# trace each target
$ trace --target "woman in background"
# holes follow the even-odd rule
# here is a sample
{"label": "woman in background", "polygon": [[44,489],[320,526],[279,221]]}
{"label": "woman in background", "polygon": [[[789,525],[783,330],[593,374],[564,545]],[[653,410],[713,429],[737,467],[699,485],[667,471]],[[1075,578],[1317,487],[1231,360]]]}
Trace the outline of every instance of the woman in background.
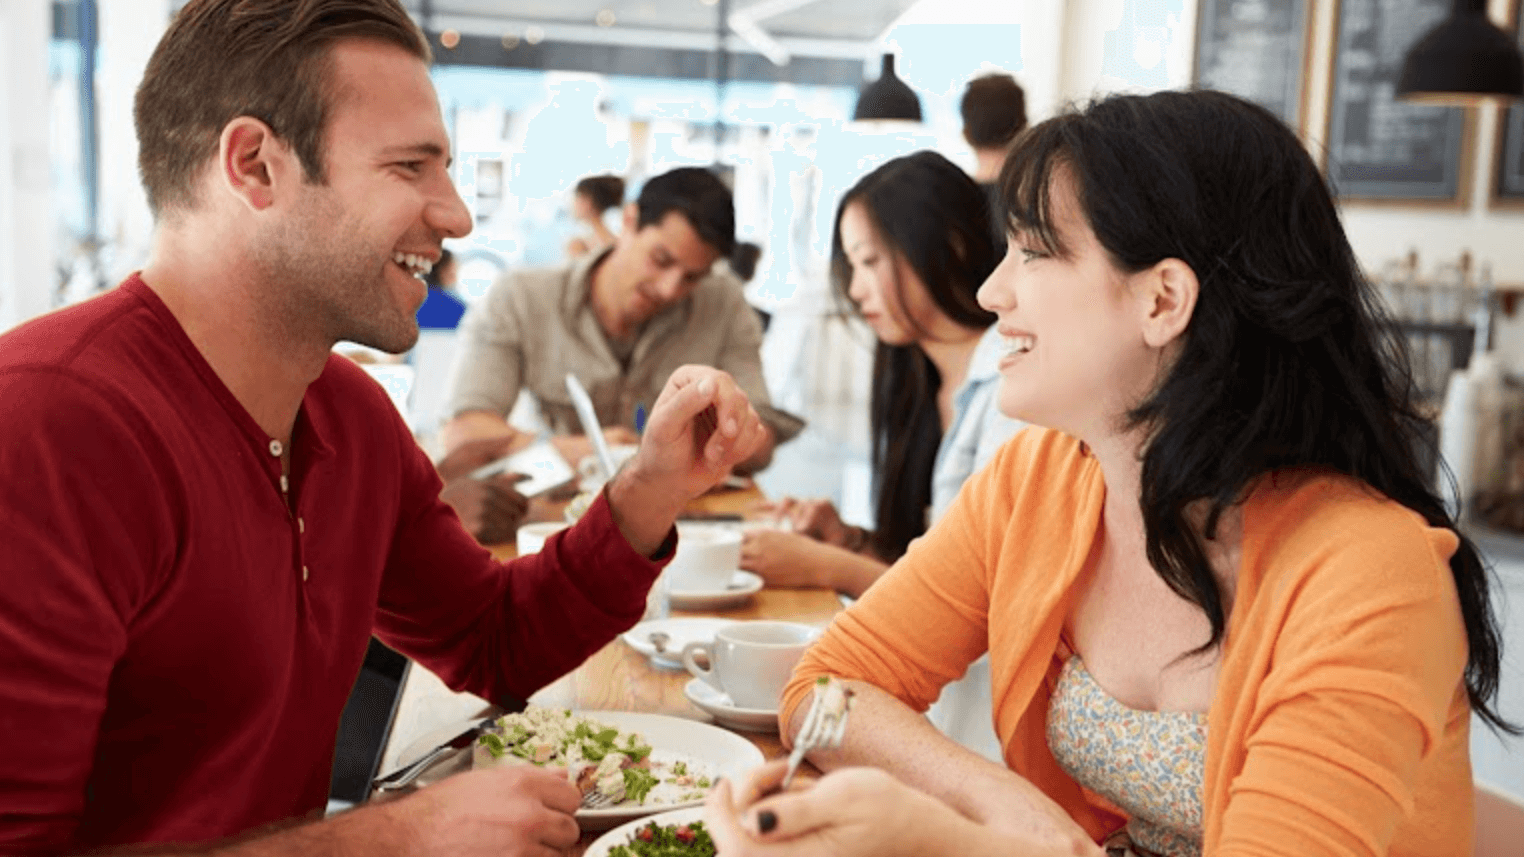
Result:
{"label": "woman in background", "polygon": [[991,327],[995,316],[978,306],[975,292],[996,264],[985,197],[977,184],[943,156],[927,151],[889,161],[864,177],[846,193],[838,209],[832,244],[832,279],[839,298],[871,327],[877,339],[870,406],[875,524],[872,531],[844,524],[831,502],[784,499],[776,510],[792,524],[792,532],[761,530],[749,531],[742,546],[742,567],[760,574],[771,586],[827,587],[859,597],[949,505],[963,483],[1019,427],[995,407],[1001,340]]}
{"label": "woman in background", "polygon": [[567,257],[575,258],[612,245],[616,237],[606,221],[607,212],[613,210],[617,216],[624,200],[625,183],[622,178],[612,175],[598,175],[580,179],[574,188],[571,212],[574,220],[586,227],[586,234],[572,238],[568,244]]}
{"label": "woman in background", "polygon": [[[1487,569],[1428,481],[1425,433],[1404,351],[1358,267],[1325,180],[1294,133],[1266,110],[1229,94],[1201,91],[1114,96],[1029,130],[1009,157],[1000,182],[1011,223],[1011,251],[979,293],[1010,346],[1001,361],[1000,409],[1034,424],[970,481],[946,516],[807,652],[785,694],[780,719],[792,741],[817,675],[836,674],[857,692],[843,747],[809,754],[822,769],[874,765],[827,775],[813,791],[753,801],[779,778],[773,766],[711,796],[708,817],[726,857],[832,855],[1361,855],[1470,857],[1473,812],[1468,737],[1472,717],[1514,732],[1495,707],[1501,655]],[[915,713],[988,644],[1006,765],[992,765],[942,738]]]}

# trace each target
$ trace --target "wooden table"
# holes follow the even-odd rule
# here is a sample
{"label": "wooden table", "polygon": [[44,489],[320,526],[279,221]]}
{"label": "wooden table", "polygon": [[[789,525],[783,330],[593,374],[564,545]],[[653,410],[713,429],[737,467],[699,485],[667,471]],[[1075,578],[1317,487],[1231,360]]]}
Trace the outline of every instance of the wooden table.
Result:
{"label": "wooden table", "polygon": [[[661,714],[709,722],[713,719],[687,701],[682,688],[691,677],[687,672],[654,668],[647,659],[617,638],[567,675],[530,697],[530,703],[581,710],[622,710]],[[486,712],[490,706],[475,695],[452,693],[439,679],[415,664],[411,669],[399,703],[399,714],[380,770],[393,770],[402,751],[424,734]],[[698,612],[673,610],[673,616],[715,615],[739,620],[760,619],[786,620],[824,626],[842,607],[836,593],[823,589],[764,589],[733,609]],[[755,487],[713,492],[690,504],[689,513],[749,514],[763,497]],[[776,733],[735,732],[756,744],[768,760],[784,755]],[[536,503],[530,510],[530,520],[555,520],[562,505]],[[517,555],[513,544],[493,546],[493,554],[502,560]],[[578,857],[599,834],[590,833],[568,854]]]}

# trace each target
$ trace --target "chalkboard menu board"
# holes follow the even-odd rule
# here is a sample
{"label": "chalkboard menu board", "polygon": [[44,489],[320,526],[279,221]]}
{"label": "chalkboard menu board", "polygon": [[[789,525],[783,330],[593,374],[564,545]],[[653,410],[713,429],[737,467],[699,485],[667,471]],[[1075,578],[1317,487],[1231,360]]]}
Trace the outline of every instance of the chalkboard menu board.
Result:
{"label": "chalkboard menu board", "polygon": [[1462,154],[1468,128],[1465,108],[1424,105],[1397,100],[1394,89],[1408,48],[1450,13],[1451,0],[1339,0],[1328,136],[1328,174],[1342,199],[1461,201],[1462,197]]}
{"label": "chalkboard menu board", "polygon": [[[1495,195],[1500,199],[1524,203],[1524,104],[1513,102],[1512,106],[1499,116],[1503,126],[1499,149],[1498,181]],[[1513,17],[1520,45],[1524,48],[1524,1],[1514,8]]]}
{"label": "chalkboard menu board", "polygon": [[1234,93],[1267,108],[1295,129],[1301,130],[1304,63],[1307,40],[1307,5],[1305,0],[1202,0],[1199,9],[1195,61],[1195,81],[1198,86]]}

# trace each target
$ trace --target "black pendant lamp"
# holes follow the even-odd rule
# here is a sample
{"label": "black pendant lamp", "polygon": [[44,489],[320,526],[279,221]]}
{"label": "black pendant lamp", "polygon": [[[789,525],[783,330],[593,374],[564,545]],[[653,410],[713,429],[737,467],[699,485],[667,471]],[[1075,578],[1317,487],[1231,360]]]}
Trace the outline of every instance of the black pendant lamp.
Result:
{"label": "black pendant lamp", "polygon": [[1410,100],[1454,104],[1473,104],[1480,101],[1524,98],[1524,58],[1516,41],[1487,19],[1484,0],[1455,0],[1451,14],[1421,38],[1407,53],[1396,89],[1398,96]]}
{"label": "black pendant lamp", "polygon": [[885,53],[882,58],[882,73],[877,79],[861,87],[853,117],[853,121],[894,120],[916,122],[922,121],[921,107],[918,98],[908,85],[895,74],[895,57],[891,54]]}

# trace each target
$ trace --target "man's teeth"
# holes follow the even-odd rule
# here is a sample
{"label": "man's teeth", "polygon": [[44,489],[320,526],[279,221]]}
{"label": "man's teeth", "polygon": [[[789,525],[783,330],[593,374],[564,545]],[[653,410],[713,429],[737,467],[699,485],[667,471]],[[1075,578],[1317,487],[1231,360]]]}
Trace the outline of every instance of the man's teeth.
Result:
{"label": "man's teeth", "polygon": [[395,263],[408,269],[413,276],[422,278],[428,275],[432,270],[433,262],[425,256],[414,254],[406,254],[398,252],[392,256]]}
{"label": "man's teeth", "polygon": [[1008,352],[1022,354],[1030,351],[1035,346],[1035,338],[1031,336],[1008,336],[1003,337],[1006,348]]}

